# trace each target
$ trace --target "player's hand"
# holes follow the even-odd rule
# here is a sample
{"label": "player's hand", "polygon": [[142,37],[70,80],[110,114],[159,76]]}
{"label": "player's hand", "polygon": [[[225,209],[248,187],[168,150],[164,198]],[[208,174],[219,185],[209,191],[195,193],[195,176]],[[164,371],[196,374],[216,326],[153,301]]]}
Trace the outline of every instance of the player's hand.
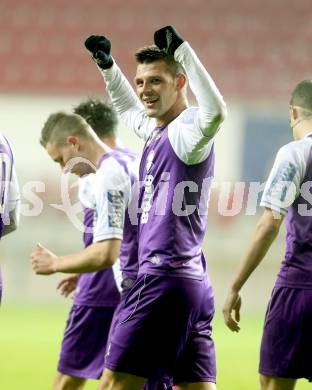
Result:
{"label": "player's hand", "polygon": [[36,248],[32,254],[31,255],[32,267],[35,273],[38,274],[44,275],[48,275],[52,274],[56,272],[56,266],[58,261],[58,257],[50,251],[45,248],[40,244],[37,244]]}
{"label": "player's hand", "polygon": [[60,294],[66,298],[76,289],[78,283],[79,277],[78,273],[73,275],[71,275],[61,280],[57,286],[57,289],[60,290]]}
{"label": "player's hand", "polygon": [[[238,293],[232,290],[230,290],[226,299],[225,303],[223,307],[223,311],[224,321],[226,325],[227,325],[229,329],[235,332],[239,332],[240,328],[238,324],[240,320],[241,296]],[[233,319],[232,314],[233,309],[234,311],[234,318],[236,319]]]}
{"label": "player's hand", "polygon": [[171,55],[174,55],[175,50],[185,41],[172,26],[167,26],[157,30],[154,34],[154,39],[155,45],[159,47],[159,49],[162,49]]}
{"label": "player's hand", "polygon": [[113,63],[113,59],[111,55],[111,41],[104,36],[96,35],[91,35],[86,39],[85,43],[85,47],[89,50],[92,55],[92,57],[101,69],[108,69],[112,67]]}

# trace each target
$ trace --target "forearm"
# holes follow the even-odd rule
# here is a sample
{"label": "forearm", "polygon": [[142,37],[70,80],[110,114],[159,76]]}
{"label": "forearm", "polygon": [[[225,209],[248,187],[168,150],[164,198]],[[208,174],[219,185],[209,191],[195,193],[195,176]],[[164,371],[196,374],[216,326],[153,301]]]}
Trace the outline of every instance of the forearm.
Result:
{"label": "forearm", "polygon": [[226,116],[227,111],[225,103],[222,96],[219,91],[210,75],[204,67],[193,50],[186,41],[175,50],[175,59],[182,64],[186,72],[189,81],[190,87],[196,98],[199,106],[199,125],[204,135],[209,137],[214,135],[219,126]]}
{"label": "forearm", "polygon": [[115,108],[119,115],[125,114],[128,110],[142,110],[143,108],[131,85],[123,74],[120,69],[115,62],[111,68],[104,70],[99,68],[104,79],[106,84],[107,90],[110,96],[112,102]]}
{"label": "forearm", "polygon": [[231,289],[236,292],[239,292],[252,273],[262,261],[274,240],[278,234],[279,230],[279,224],[268,224],[262,221],[261,220],[258,224],[251,243],[246,253],[239,266],[236,276],[232,282]]}
{"label": "forearm", "polygon": [[[64,256],[59,256],[55,263],[55,272],[70,273],[80,273],[93,272],[105,269],[112,267],[114,263],[117,259],[119,254],[119,245],[102,245],[102,243],[95,243],[81,251],[77,253]],[[121,241],[119,240],[112,240],[115,241]]]}

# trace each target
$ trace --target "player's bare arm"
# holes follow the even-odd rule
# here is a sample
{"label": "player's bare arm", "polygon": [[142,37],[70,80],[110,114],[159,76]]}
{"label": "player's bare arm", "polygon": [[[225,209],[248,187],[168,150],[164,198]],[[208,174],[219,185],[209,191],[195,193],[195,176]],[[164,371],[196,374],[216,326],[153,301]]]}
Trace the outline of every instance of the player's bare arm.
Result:
{"label": "player's bare arm", "polygon": [[110,240],[101,241],[94,243],[80,252],[73,254],[62,256],[58,256],[49,250],[38,244],[35,250],[31,255],[33,271],[37,274],[49,275],[57,272],[68,273],[76,273],[93,272],[112,267],[117,259],[120,251],[120,239],[108,239]]}
{"label": "player's bare arm", "polygon": [[[229,290],[223,309],[224,320],[226,325],[233,331],[239,331],[239,327],[238,322],[240,318],[240,314],[239,312],[241,303],[240,300],[239,292],[252,273],[257,267],[263,259],[278,234],[281,225],[284,217],[280,214],[278,219],[277,214],[267,207],[263,213],[258,223],[250,245],[246,253],[239,266],[238,270]],[[233,309],[235,313],[235,319],[233,319],[232,314]]]}

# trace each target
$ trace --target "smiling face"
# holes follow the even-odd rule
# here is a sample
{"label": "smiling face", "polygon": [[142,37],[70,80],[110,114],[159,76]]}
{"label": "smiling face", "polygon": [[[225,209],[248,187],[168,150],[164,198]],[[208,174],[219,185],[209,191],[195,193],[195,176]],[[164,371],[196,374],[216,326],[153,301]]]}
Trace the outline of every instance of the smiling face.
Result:
{"label": "smiling face", "polygon": [[175,77],[170,72],[167,64],[163,60],[158,60],[147,64],[147,62],[138,64],[135,79],[136,90],[138,95],[144,106],[147,115],[156,119],[158,125],[162,125],[171,121],[177,114],[177,110],[181,103],[181,90],[184,77],[182,74]]}

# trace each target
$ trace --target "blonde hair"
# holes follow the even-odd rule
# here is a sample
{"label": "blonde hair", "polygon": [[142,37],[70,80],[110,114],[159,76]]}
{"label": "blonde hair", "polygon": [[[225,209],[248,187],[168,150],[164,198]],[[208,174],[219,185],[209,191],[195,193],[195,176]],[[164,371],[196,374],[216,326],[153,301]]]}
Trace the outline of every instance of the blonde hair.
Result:
{"label": "blonde hair", "polygon": [[40,144],[45,147],[48,143],[52,143],[57,146],[61,146],[66,144],[66,140],[69,135],[74,135],[86,138],[91,138],[90,130],[89,126],[85,120],[80,116],[76,114],[71,114],[64,112],[57,112],[49,116],[44,125],[41,132]]}

